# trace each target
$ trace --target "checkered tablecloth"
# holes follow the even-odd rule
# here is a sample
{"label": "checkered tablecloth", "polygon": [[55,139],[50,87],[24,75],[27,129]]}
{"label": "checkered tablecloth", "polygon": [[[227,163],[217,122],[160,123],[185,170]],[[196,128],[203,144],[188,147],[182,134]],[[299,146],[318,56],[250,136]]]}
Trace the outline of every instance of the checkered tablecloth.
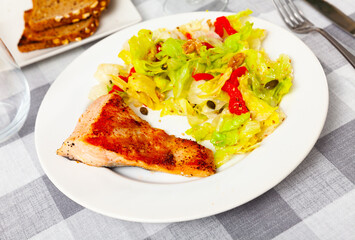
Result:
{"label": "checkered tablecloth", "polygon": [[[29,116],[22,129],[10,140],[0,145],[0,239],[106,239],[264,239],[355,239],[355,70],[329,42],[317,33],[296,35],[305,42],[320,60],[326,74],[329,87],[330,104],[325,126],[315,146],[300,166],[283,181],[272,189],[254,200],[239,207],[217,215],[193,221],[174,223],[151,224],[130,222],[111,218],[96,213],[81,206],[64,196],[51,182],[41,168],[35,149],[34,136],[34,127],[38,110],[44,96],[53,82],[62,70],[94,42],[23,68],[31,89],[31,106]],[[249,8],[254,11],[253,15],[285,27],[271,0],[230,0],[226,11],[235,12]],[[345,33],[303,1],[299,0],[296,3],[310,20],[330,33],[355,54],[355,39]],[[162,5],[164,0],[132,0],[144,20],[164,15]],[[331,0],[331,2],[355,20],[355,0]]]}

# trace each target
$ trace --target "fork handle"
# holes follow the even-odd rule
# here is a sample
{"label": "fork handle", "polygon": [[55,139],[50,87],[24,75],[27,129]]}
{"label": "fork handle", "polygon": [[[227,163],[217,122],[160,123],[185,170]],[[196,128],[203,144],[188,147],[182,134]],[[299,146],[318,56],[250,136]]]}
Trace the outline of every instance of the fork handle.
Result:
{"label": "fork handle", "polygon": [[334,38],[324,30],[319,28],[314,29],[321,34],[328,40],[333,44],[333,46],[337,48],[340,52],[348,61],[355,69],[355,56],[351,53],[344,47]]}

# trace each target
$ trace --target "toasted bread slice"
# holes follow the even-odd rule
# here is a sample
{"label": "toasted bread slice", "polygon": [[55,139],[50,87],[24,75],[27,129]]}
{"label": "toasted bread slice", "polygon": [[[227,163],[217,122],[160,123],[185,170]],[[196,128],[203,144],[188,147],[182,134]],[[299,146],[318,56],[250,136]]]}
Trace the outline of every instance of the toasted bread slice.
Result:
{"label": "toasted bread slice", "polygon": [[151,170],[187,176],[205,177],[214,174],[216,171],[213,154],[211,150],[200,145],[194,141],[178,138],[168,134],[160,129],[153,128],[145,121],[140,118],[127,106],[119,95],[115,94],[109,94],[100,97],[93,102],[79,120],[74,131],[69,138],[64,141],[61,147],[57,150],[57,154],[66,157],[70,159],[77,160],[89,165],[98,167],[135,166]]}
{"label": "toasted bread slice", "polygon": [[37,31],[43,31],[43,30],[78,22],[81,20],[89,18],[91,16],[96,16],[108,6],[109,0],[32,0],[33,4],[33,10],[29,19],[28,23],[31,29]]}
{"label": "toasted bread slice", "polygon": [[67,44],[74,41],[79,41],[92,35],[97,29],[99,25],[99,20],[95,17],[89,17],[89,18],[76,23],[45,30],[40,32],[34,31],[29,27],[28,21],[31,14],[32,10],[28,10],[24,12],[25,28],[23,32],[22,36],[18,44],[19,51],[23,52],[27,52],[31,51],[45,48],[54,47]]}

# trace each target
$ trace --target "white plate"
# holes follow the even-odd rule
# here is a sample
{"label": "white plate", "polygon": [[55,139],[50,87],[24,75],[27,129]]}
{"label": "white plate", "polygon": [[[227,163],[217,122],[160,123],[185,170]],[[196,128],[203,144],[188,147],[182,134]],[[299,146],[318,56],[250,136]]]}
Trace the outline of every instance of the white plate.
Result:
{"label": "white plate", "polygon": [[110,1],[109,7],[104,11],[100,17],[100,25],[96,32],[91,36],[79,42],[73,42],[67,45],[51,48],[34,51],[26,53],[22,53],[17,49],[17,44],[22,34],[24,28],[23,13],[26,10],[32,8],[32,0],[1,0],[0,7],[0,38],[2,38],[16,60],[21,67],[44,59],[58,54],[98,39],[108,35],[123,28],[139,22],[143,20],[130,0],[114,0]]}
{"label": "white plate", "polygon": [[[118,63],[117,55],[124,42],[143,28],[154,29],[161,27],[172,28],[195,19],[214,18],[228,13],[214,12],[197,12],[165,17],[144,22],[118,32],[94,45],[75,60],[66,68],[50,88],[41,105],[36,122],[35,137],[38,156],[45,172],[53,183],[67,196],[87,208],[111,217],[133,221],[146,222],[169,222],[196,219],[220,213],[245,203],[262,194],[280,182],[297,167],[310,151],[318,138],[326,118],[328,106],[328,91],[326,79],[320,63],[308,47],[290,32],[261,19],[251,18],[255,25],[269,31],[263,45],[273,60],[281,53],[287,53],[293,61],[294,75],[294,84],[290,93],[284,97],[281,106],[287,116],[283,124],[272,134],[264,140],[260,146],[241,161],[232,160],[232,164],[212,176],[203,179],[183,177],[160,173],[154,173],[138,168],[120,168],[117,172],[104,168],[96,168],[68,160],[55,154],[56,150],[74,129],[77,121],[89,103],[88,94],[91,87],[98,82],[92,77],[99,63]],[[161,128],[180,137],[187,127],[186,121],[178,117],[164,117],[160,123],[156,113],[150,112],[147,119],[153,126]]]}

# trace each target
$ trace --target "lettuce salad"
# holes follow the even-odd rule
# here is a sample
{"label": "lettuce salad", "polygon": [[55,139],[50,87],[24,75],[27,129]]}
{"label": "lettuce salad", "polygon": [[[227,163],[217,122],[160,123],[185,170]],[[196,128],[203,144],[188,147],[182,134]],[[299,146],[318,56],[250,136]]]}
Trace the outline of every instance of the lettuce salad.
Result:
{"label": "lettuce salad", "polygon": [[100,85],[94,86],[90,94],[90,98],[94,99],[109,92],[114,92],[118,94],[127,102],[140,106],[144,105],[152,110],[161,110],[161,116],[172,115],[179,115],[186,116],[191,127],[185,132],[194,138],[197,142],[210,141],[215,149],[215,159],[217,167],[221,166],[235,155],[250,152],[284,120],[285,116],[279,107],[279,103],[284,95],[289,92],[292,82],[292,71],[291,62],[288,56],[282,54],[274,61],[269,58],[260,45],[267,34],[264,29],[253,28],[253,24],[246,19],[251,13],[250,9],[233,15],[218,18],[214,20],[197,20],[180,26],[173,30],[161,29],[153,31],[145,29],[140,30],[136,36],[131,37],[118,55],[125,65],[111,64],[101,64],[94,76],[100,81]]}

